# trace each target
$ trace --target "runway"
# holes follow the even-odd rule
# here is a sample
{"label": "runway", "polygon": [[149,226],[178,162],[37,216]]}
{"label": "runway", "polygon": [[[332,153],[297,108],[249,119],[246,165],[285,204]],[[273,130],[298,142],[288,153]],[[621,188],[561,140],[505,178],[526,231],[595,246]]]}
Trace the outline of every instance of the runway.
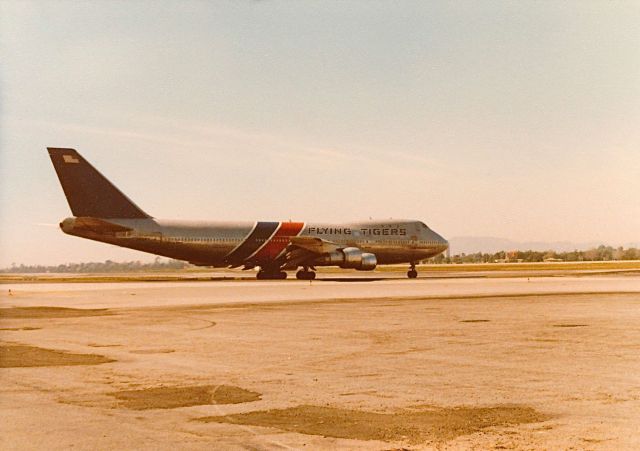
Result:
{"label": "runway", "polygon": [[[640,291],[640,276],[611,275],[598,277],[568,276],[485,278],[455,277],[449,278],[408,280],[396,273],[396,277],[348,279],[349,281],[330,280],[302,281],[257,281],[253,280],[227,281],[200,281],[164,282],[84,283],[63,284],[59,283],[14,283],[2,285],[3,306],[32,306],[49,305],[77,308],[109,308],[231,304],[277,302],[305,302],[309,301],[390,298],[403,298],[475,297],[515,295],[581,293],[634,293]],[[11,297],[7,295],[9,288],[13,292]]]}
{"label": "runway", "polygon": [[640,276],[626,275],[554,277],[388,279],[347,283],[335,281],[251,281],[3,284],[0,296],[0,385],[0,448],[5,449],[107,449],[120,448],[155,449],[401,449],[640,449],[640,328]]}

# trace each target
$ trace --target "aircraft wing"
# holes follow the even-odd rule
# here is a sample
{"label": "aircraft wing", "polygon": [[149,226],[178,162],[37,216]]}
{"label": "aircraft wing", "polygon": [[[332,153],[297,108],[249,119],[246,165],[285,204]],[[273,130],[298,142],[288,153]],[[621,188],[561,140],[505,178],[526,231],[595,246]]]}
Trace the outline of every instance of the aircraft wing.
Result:
{"label": "aircraft wing", "polygon": [[312,261],[321,255],[339,250],[344,247],[332,242],[316,237],[308,237],[291,237],[289,246],[287,248],[282,266],[287,267],[294,268],[307,262]]}
{"label": "aircraft wing", "polygon": [[344,247],[337,244],[320,238],[314,237],[292,237],[290,240],[290,246],[295,247],[306,250],[312,253],[317,254],[322,254],[332,252],[340,249]]}

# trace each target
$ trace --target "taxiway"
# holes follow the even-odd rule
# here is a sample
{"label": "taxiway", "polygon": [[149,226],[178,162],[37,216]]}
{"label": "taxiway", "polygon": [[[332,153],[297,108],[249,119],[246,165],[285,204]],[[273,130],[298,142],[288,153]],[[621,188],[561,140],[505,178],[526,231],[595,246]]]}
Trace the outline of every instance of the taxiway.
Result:
{"label": "taxiway", "polygon": [[5,284],[0,295],[0,412],[0,448],[5,449],[111,449],[115,448],[246,449],[384,449],[397,448],[636,449],[640,447],[640,328],[640,277],[633,275],[573,277],[448,278],[413,281],[398,279],[344,283],[336,281],[271,281]]}

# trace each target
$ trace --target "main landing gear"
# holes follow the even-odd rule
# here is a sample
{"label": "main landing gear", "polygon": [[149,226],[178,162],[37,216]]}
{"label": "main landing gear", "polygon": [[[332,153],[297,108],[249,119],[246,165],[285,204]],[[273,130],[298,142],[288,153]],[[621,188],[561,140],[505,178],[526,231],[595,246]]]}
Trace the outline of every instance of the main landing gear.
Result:
{"label": "main landing gear", "polygon": [[[287,278],[287,273],[278,269],[267,269],[261,268],[256,276],[258,280],[283,280]],[[296,274],[296,278],[300,280],[314,280],[316,276],[316,273],[308,268],[300,269]]]}
{"label": "main landing gear", "polygon": [[416,279],[418,274],[415,268],[415,263],[412,263],[411,262],[409,271],[407,273],[407,277],[411,279]]}
{"label": "main landing gear", "polygon": [[258,280],[283,280],[287,278],[287,273],[284,271],[274,270],[276,271],[271,271],[263,269],[260,269],[256,276]]}
{"label": "main landing gear", "polygon": [[300,270],[296,273],[296,278],[300,280],[314,280],[317,274],[313,271],[311,271],[307,268],[305,268]]}

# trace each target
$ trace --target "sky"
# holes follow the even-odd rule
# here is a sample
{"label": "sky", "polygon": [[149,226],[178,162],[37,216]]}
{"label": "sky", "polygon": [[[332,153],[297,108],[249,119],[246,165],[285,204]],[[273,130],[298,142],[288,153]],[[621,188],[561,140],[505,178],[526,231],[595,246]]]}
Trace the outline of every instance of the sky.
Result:
{"label": "sky", "polygon": [[372,218],[417,218],[444,236],[492,236],[525,241],[601,242],[614,245],[640,241],[640,2],[591,1],[459,1],[455,2],[335,1],[0,1],[0,266],[106,260],[149,260],[152,256],[62,234],[56,223],[71,214],[47,154],[46,146],[75,148],[135,202],[153,217],[218,220],[293,220],[341,222]]}

